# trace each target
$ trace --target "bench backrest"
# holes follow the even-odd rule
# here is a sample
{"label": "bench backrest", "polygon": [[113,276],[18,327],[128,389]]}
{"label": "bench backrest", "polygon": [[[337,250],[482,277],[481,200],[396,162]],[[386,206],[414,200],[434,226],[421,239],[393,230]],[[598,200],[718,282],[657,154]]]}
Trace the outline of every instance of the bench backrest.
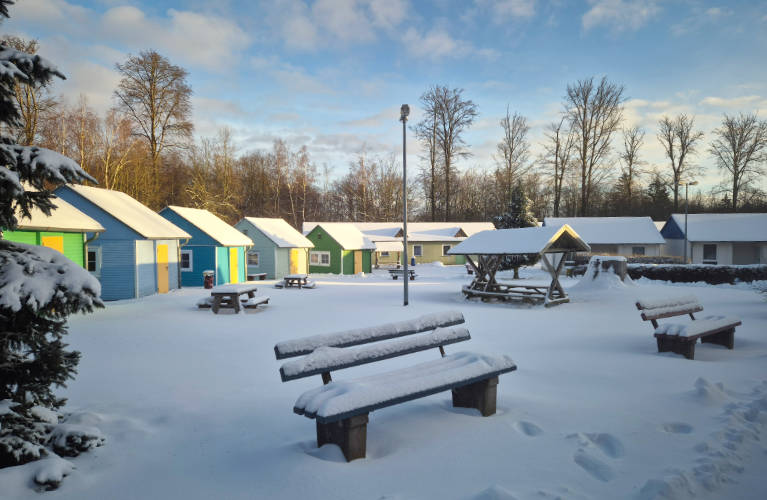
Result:
{"label": "bench backrest", "polygon": [[641,299],[636,302],[636,307],[640,310],[642,319],[646,321],[653,321],[654,325],[657,319],[690,314],[704,310],[695,296],[690,295],[676,297],[666,298]]}
{"label": "bench backrest", "polygon": [[323,381],[329,381],[329,372],[408,354],[445,346],[470,339],[470,334],[465,327],[455,326],[465,322],[461,312],[449,312],[423,316],[413,320],[331,334],[321,335],[280,343],[275,346],[275,356],[280,359],[307,354],[303,358],[285,362],[279,370],[283,382],[319,374],[323,374]]}

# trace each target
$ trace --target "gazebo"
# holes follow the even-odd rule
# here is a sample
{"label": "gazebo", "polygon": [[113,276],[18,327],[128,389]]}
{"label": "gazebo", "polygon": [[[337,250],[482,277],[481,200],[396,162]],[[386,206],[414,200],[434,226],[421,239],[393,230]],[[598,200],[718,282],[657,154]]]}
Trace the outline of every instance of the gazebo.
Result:
{"label": "gazebo", "polygon": [[[570,226],[566,224],[559,227],[537,227],[483,231],[468,238],[450,250],[450,254],[464,255],[468,263],[475,271],[474,280],[462,289],[467,298],[477,296],[486,299],[542,301],[546,307],[568,302],[569,298],[559,282],[559,276],[565,260],[563,254],[571,252],[590,252],[590,247]],[[548,271],[551,277],[550,286],[527,285],[514,282],[500,282],[495,279],[505,256],[539,255],[544,268]],[[553,258],[554,254],[560,254],[558,259]]]}

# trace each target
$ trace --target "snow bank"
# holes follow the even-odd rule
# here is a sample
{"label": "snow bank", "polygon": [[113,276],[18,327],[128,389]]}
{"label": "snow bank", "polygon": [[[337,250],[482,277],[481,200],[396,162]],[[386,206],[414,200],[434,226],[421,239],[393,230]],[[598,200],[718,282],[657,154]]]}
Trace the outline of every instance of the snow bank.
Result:
{"label": "snow bank", "polygon": [[37,471],[34,476],[35,483],[41,486],[45,490],[53,490],[58,488],[63,479],[71,473],[76,467],[70,462],[57,456],[53,456],[39,461],[37,464]]}
{"label": "snow bank", "polygon": [[625,257],[617,256],[592,256],[590,260],[586,271],[579,281],[568,290],[578,293],[590,293],[620,290],[624,290],[629,286],[635,285],[627,274],[623,281],[615,272],[614,267],[610,266],[605,268],[605,264],[609,264],[610,262],[625,263],[626,261]]}

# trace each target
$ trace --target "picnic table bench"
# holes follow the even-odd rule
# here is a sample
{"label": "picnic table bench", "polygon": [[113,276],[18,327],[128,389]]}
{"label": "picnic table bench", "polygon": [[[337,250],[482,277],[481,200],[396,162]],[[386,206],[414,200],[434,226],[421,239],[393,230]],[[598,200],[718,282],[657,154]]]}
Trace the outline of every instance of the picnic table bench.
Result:
{"label": "picnic table bench", "polygon": [[[389,272],[390,276],[395,280],[404,275],[404,270],[402,269],[390,269]],[[409,277],[410,280],[414,280],[416,276],[415,270],[411,269],[408,269],[408,273]]]}
{"label": "picnic table bench", "polygon": [[265,273],[258,273],[248,274],[246,278],[250,281],[259,280],[265,280],[267,275],[267,273],[263,272]]}
{"label": "picnic table bench", "polygon": [[279,283],[275,284],[275,287],[280,288],[296,287],[301,288],[315,288],[316,283],[308,279],[308,274],[291,274],[283,277],[283,281]]}
{"label": "picnic table bench", "polygon": [[[430,314],[412,320],[281,342],[273,347],[278,360],[301,356],[302,358],[285,362],[279,370],[283,382],[321,374],[323,386],[305,392],[297,400],[293,409],[295,413],[316,420],[317,447],[327,443],[338,444],[347,461],[365,457],[368,416],[370,412],[448,390],[452,391],[453,407],[477,408],[484,417],[496,412],[496,388],[499,375],[516,370],[516,366],[510,357],[503,355],[487,355],[465,352],[445,355],[444,346],[471,339],[468,329],[458,326],[465,322],[461,312],[452,311],[446,313]],[[332,381],[331,372],[435,348],[439,349],[441,357],[406,368],[364,377],[354,380]]]}
{"label": "picnic table bench", "polygon": [[[268,296],[262,296],[256,297],[255,294],[257,287],[251,284],[227,284],[217,286],[211,289],[211,295],[198,302],[198,308],[206,308],[210,307],[216,315],[221,308],[229,308],[234,309],[235,313],[239,313],[241,307],[248,308],[257,308],[258,305],[268,303],[270,299]],[[245,294],[247,298],[241,299],[239,298]]]}
{"label": "picnic table bench", "polygon": [[[659,352],[672,352],[683,355],[688,359],[694,359],[695,345],[698,339],[703,343],[712,343],[725,346],[729,349],[734,349],[734,337],[735,327],[742,324],[740,319],[722,316],[711,316],[701,319],[696,319],[694,314],[704,309],[695,296],[688,295],[674,298],[644,299],[636,301],[636,307],[641,311],[641,316],[644,321],[651,321]],[[692,321],[684,323],[667,323],[659,324],[657,319],[689,315]]]}

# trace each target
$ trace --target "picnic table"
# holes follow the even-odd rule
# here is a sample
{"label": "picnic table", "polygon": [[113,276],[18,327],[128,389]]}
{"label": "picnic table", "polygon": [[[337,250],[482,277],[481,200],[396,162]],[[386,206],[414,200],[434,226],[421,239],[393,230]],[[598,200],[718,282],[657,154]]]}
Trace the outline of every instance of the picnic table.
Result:
{"label": "picnic table", "polygon": [[240,300],[240,296],[247,295],[247,301],[244,307],[255,307],[259,304],[264,303],[268,303],[269,297],[262,297],[256,298],[255,294],[257,287],[251,284],[228,284],[217,286],[211,289],[211,299],[212,297],[211,309],[216,315],[221,308],[231,308],[238,314],[241,307]]}
{"label": "picnic table", "polygon": [[313,288],[315,285],[315,283],[308,279],[308,274],[290,274],[283,277],[283,284],[285,288],[289,287],[308,288]]}
{"label": "picnic table", "polygon": [[[392,269],[388,271],[390,275],[395,281],[399,277],[404,275],[404,270],[402,269]],[[414,280],[416,276],[415,272],[416,271],[412,269],[408,269],[408,275],[410,280]]]}

